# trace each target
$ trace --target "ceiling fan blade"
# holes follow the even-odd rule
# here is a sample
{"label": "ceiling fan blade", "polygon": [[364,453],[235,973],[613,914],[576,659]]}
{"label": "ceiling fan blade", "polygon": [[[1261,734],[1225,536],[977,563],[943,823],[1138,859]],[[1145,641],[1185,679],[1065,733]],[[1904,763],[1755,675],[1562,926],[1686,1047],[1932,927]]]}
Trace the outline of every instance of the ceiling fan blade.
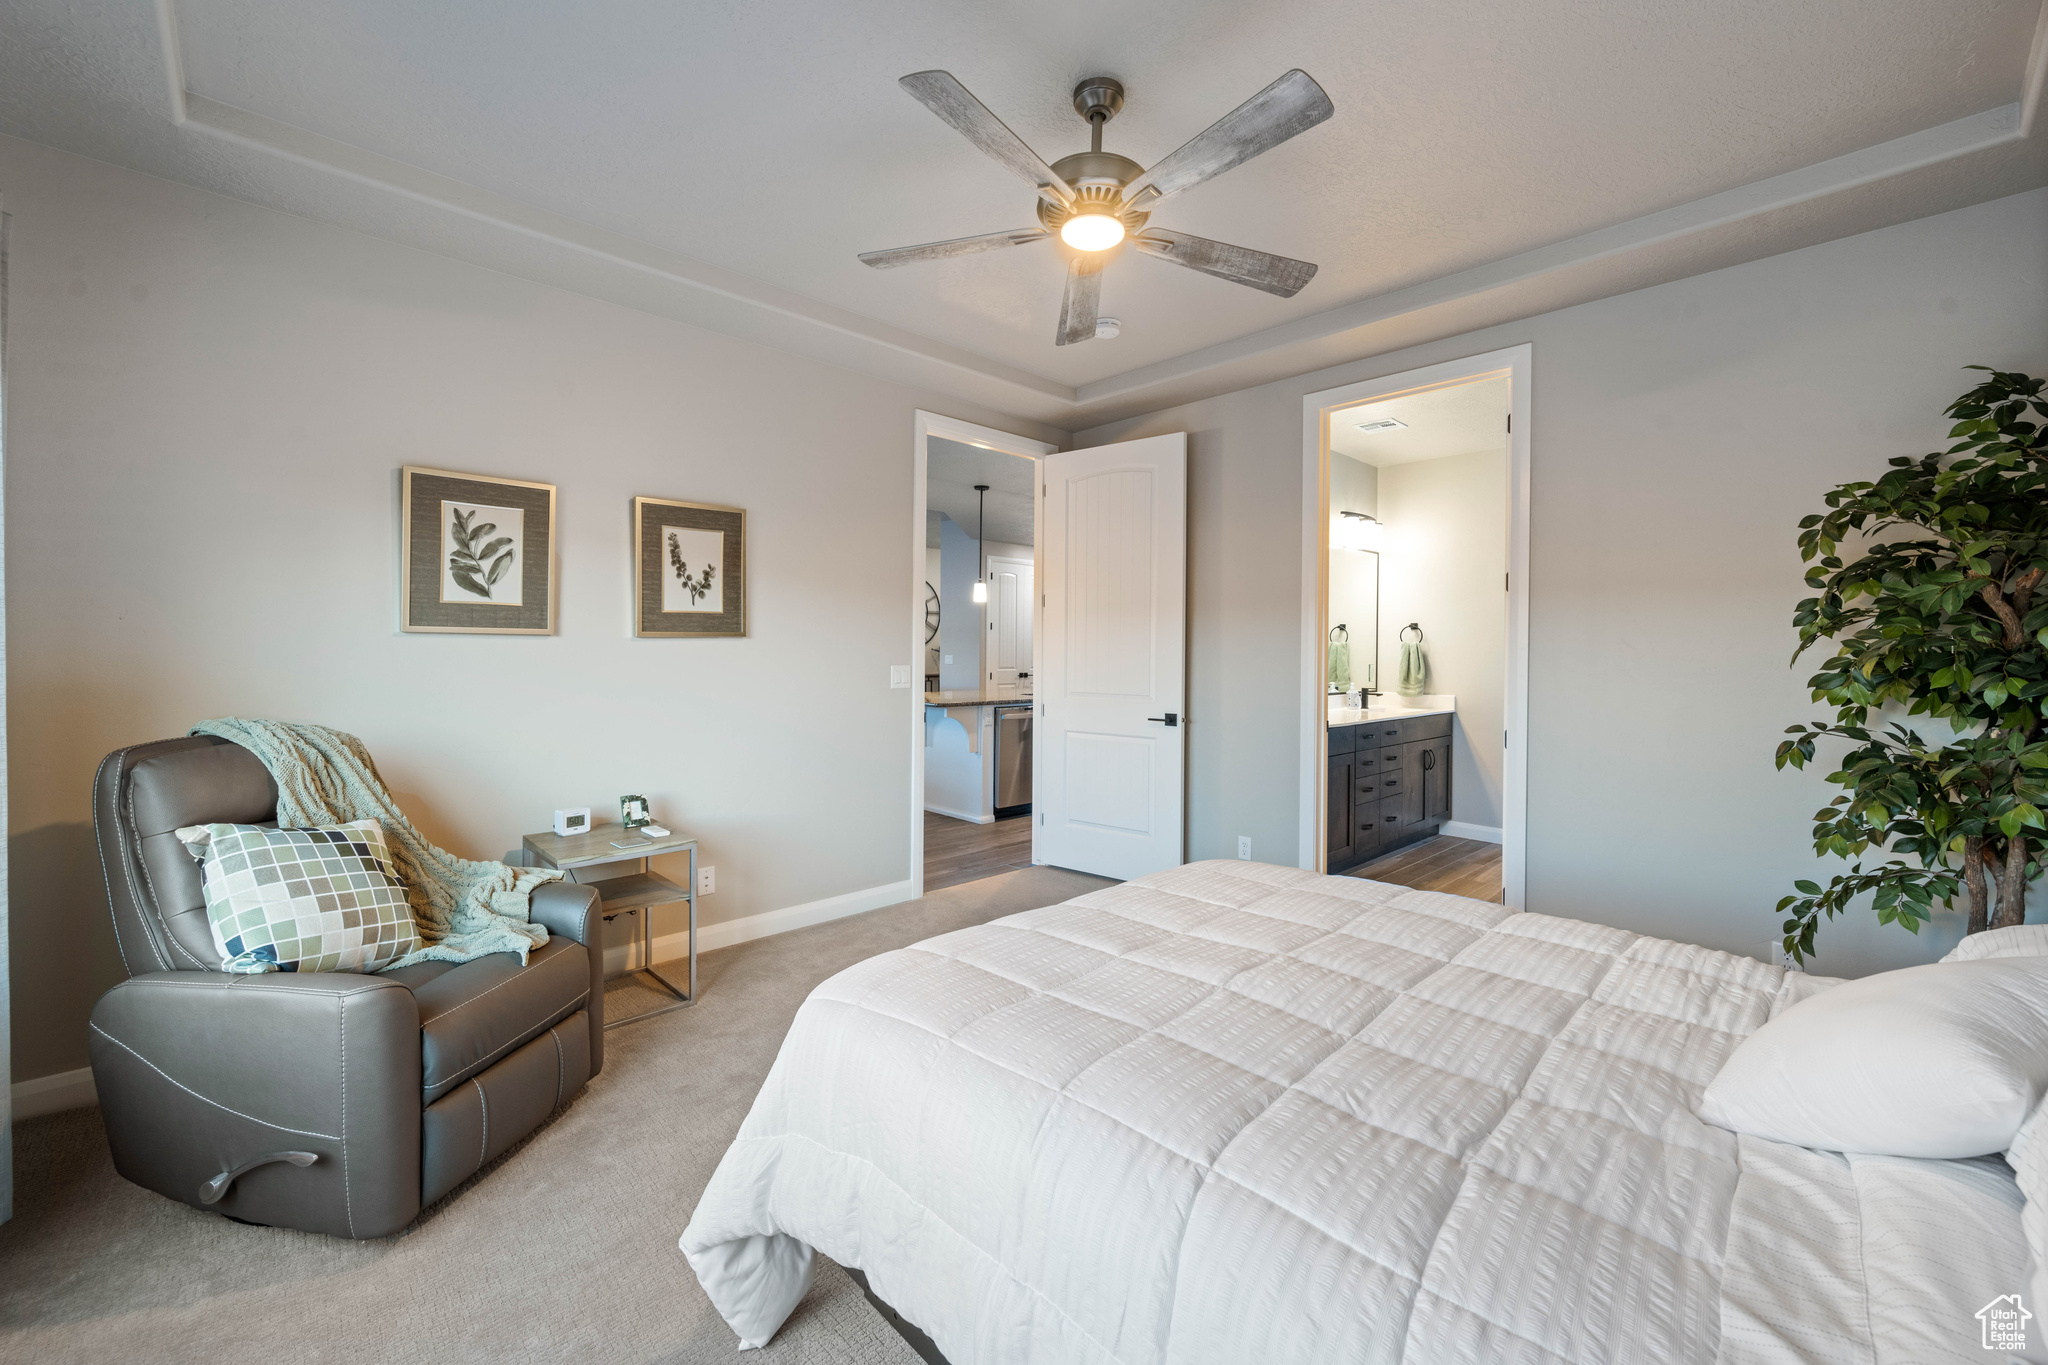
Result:
{"label": "ceiling fan blade", "polygon": [[1056,341],[1057,345],[1075,344],[1095,337],[1099,305],[1101,274],[1106,260],[1101,253],[1076,255],[1070,262]]}
{"label": "ceiling fan blade", "polygon": [[1283,298],[1293,298],[1313,277],[1319,268],[1315,264],[1169,230],[1150,227],[1132,239],[1138,251],[1225,280],[1249,286]]}
{"label": "ceiling fan blade", "polygon": [[949,72],[933,69],[901,77],[898,84],[986,154],[1033,184],[1042,195],[1063,207],[1071,207],[1075,200],[1074,190]]}
{"label": "ceiling fan blade", "polygon": [[917,262],[944,259],[1030,243],[1051,236],[1045,229],[1020,229],[1015,230],[892,249],[860,253],[858,259],[874,268],[889,268]]}
{"label": "ceiling fan blade", "polygon": [[1291,70],[1143,173],[1125,189],[1125,204],[1138,209],[1221,174],[1329,118],[1335,110],[1326,94],[1303,70]]}

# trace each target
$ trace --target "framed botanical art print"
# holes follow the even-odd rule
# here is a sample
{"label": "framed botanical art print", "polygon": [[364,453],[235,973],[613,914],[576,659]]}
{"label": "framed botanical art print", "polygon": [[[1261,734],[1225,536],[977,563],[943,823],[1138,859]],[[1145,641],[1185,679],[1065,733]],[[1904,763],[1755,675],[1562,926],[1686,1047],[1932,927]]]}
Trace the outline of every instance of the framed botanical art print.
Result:
{"label": "framed botanical art print", "polygon": [[555,629],[556,582],[554,549],[555,485],[409,466],[401,470],[401,630],[416,633],[552,634]]}
{"label": "framed botanical art print", "polygon": [[641,637],[744,636],[745,578],[744,513],[742,509],[638,496],[633,501],[634,551],[634,634]]}

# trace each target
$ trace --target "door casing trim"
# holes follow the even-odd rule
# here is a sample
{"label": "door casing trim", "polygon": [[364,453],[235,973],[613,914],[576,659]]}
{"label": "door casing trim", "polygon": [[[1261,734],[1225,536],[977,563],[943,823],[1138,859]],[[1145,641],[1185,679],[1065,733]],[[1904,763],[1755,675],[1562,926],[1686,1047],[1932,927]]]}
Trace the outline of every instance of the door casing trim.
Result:
{"label": "door casing trim", "polygon": [[1301,654],[1299,732],[1300,754],[1298,867],[1323,872],[1326,846],[1324,806],[1327,777],[1327,711],[1323,698],[1328,580],[1329,473],[1327,429],[1330,411],[1415,390],[1450,386],[1504,371],[1510,374],[1507,659],[1502,843],[1504,900],[1511,909],[1527,909],[1527,800],[1530,513],[1530,459],[1533,419],[1531,398],[1533,345],[1524,344],[1307,394],[1303,399]]}
{"label": "door casing trim", "polygon": [[[918,408],[914,413],[909,633],[912,686],[908,716],[911,751],[909,873],[912,900],[924,894],[924,707],[922,666],[925,648],[923,585],[926,571],[926,526],[929,438],[934,436],[1037,460],[1058,450],[1058,446]],[[1034,566],[1042,557],[1042,515],[1034,520]],[[1037,630],[1033,634],[1033,674],[1037,673],[1039,642]]]}

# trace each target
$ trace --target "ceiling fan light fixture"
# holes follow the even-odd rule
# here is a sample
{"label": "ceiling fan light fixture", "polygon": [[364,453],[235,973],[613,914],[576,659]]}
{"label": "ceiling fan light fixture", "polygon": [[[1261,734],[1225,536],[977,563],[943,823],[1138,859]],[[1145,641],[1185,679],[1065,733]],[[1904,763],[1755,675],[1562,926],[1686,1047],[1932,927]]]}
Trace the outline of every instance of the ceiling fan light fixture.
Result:
{"label": "ceiling fan light fixture", "polygon": [[1094,212],[1073,215],[1060,226],[1060,236],[1068,246],[1084,251],[1103,251],[1118,245],[1126,236],[1124,224],[1118,217],[1110,213]]}

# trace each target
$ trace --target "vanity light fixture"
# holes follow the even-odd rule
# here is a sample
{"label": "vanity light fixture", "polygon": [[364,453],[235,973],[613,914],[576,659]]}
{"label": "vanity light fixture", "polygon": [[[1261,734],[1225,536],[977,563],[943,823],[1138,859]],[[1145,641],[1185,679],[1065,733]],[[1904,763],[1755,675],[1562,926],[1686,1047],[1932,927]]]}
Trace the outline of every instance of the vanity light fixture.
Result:
{"label": "vanity light fixture", "polygon": [[1374,433],[1406,428],[1408,424],[1396,418],[1386,417],[1355,424],[1355,431]]}
{"label": "vanity light fixture", "polygon": [[1377,553],[1381,548],[1383,525],[1378,519],[1363,513],[1343,510],[1339,515],[1339,548],[1355,551]]}
{"label": "vanity light fixture", "polygon": [[972,601],[977,604],[986,604],[988,596],[983,570],[984,563],[982,546],[985,508],[985,495],[990,485],[974,485],[978,498],[977,525],[977,579],[972,589]]}

